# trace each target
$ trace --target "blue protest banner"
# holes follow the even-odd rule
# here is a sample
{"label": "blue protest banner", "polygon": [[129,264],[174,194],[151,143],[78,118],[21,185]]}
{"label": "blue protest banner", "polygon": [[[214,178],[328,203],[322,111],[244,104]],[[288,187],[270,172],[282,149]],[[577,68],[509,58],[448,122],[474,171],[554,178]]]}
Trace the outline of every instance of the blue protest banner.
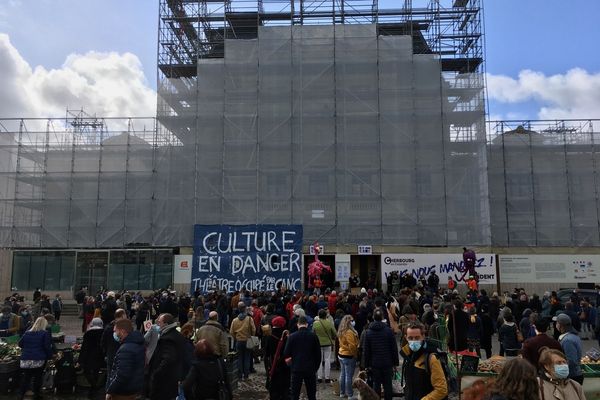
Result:
{"label": "blue protest banner", "polygon": [[198,289],[202,292],[218,289],[230,292],[241,290],[274,291],[281,285],[293,290],[299,290],[301,285],[303,225],[194,225],[194,252],[191,287],[192,292]]}

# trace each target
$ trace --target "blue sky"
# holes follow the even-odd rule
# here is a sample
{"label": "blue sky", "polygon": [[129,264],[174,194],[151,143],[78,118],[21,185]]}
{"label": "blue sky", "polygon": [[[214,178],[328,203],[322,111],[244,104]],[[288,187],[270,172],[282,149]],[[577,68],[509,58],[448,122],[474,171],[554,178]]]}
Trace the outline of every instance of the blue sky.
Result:
{"label": "blue sky", "polygon": [[[600,67],[599,53],[600,27],[597,22],[600,11],[600,0],[484,0],[487,61],[486,69],[489,74],[490,117],[513,118],[536,118],[555,115],[559,118],[577,116],[600,119],[600,91]],[[105,53],[114,52],[120,55],[131,53],[139,58],[139,64],[132,67],[143,71],[143,77],[136,76],[137,84],[156,89],[156,72],[158,0],[0,0],[0,33],[7,33],[10,44],[33,70],[37,67],[43,68],[46,82],[52,82],[54,70],[66,69],[79,71],[87,64],[82,60],[67,62],[69,55],[85,55],[89,52]],[[117,59],[124,68],[136,63],[131,60]],[[62,78],[70,82],[74,79],[72,74]],[[140,93],[135,98],[148,94],[139,87]],[[571,103],[569,98],[580,99],[578,104]],[[0,68],[11,69],[0,61]],[[71,88],[72,93],[85,89]],[[144,112],[140,110],[126,110],[130,112]],[[111,67],[103,63],[105,69]],[[524,70],[534,71],[528,74]]]}

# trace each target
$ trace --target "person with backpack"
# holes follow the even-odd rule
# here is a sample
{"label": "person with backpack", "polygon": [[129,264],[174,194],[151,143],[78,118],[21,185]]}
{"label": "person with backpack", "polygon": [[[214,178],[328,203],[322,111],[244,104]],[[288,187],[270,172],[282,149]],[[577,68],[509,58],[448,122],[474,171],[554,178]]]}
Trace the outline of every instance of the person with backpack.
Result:
{"label": "person with backpack", "polygon": [[425,334],[425,326],[419,322],[411,322],[406,329],[406,338],[409,343],[401,349],[400,353],[404,359],[402,370],[403,380],[405,384],[404,391],[404,396],[405,400],[419,400],[423,399],[432,400],[442,400],[447,398],[449,390],[448,389],[447,379],[442,362],[442,356],[437,348],[433,343],[427,342]]}

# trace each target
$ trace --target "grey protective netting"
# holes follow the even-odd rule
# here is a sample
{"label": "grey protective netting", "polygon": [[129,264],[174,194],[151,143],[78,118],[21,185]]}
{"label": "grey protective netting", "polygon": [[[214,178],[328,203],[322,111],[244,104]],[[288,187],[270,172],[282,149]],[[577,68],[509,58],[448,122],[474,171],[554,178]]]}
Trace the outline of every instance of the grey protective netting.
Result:
{"label": "grey protective netting", "polygon": [[553,123],[549,121],[525,122],[527,129],[515,122],[489,122],[490,139],[488,149],[489,187],[493,244],[500,246],[596,246],[600,244],[599,216],[598,212],[600,184],[599,176],[600,154],[597,147],[600,142],[600,134],[595,130],[592,121],[572,121]]}
{"label": "grey protective netting", "polygon": [[154,120],[97,120],[3,121],[0,146],[0,245],[8,247],[118,247],[145,244],[160,246],[191,246],[194,224],[304,224],[305,241],[335,244],[452,245],[490,245],[490,234],[482,75],[442,73],[439,60],[432,54],[413,54],[410,36],[377,36],[375,24],[350,25],[259,27],[258,39],[226,39],[225,58],[198,59],[198,78],[170,78],[160,81],[157,128]]}
{"label": "grey protective netting", "polygon": [[490,244],[483,99],[483,80],[481,74],[442,75],[439,60],[433,55],[413,55],[410,36],[377,36],[375,24],[356,25],[273,27],[259,27],[258,39],[225,41],[225,59],[198,59],[198,78],[165,79],[160,94],[159,129],[173,134],[180,142],[157,152],[156,224],[155,244],[191,244],[191,221],[198,223],[236,224],[257,223],[303,223],[306,241],[346,244],[360,243],[433,245]]}

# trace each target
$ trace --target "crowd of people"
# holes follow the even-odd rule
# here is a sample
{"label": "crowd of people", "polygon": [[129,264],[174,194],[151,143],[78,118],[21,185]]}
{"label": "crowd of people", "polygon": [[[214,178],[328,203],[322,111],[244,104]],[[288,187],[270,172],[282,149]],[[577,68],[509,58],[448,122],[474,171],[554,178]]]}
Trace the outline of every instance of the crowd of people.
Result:
{"label": "crowd of people", "polygon": [[[230,397],[231,391],[224,361],[232,349],[237,360],[239,379],[244,380],[256,372],[255,365],[262,361],[266,374],[265,382],[271,399],[298,399],[304,383],[309,400],[315,399],[318,385],[338,381],[340,397],[357,398],[356,371],[365,371],[369,388],[386,399],[392,398],[394,375],[402,375],[405,399],[444,399],[452,389],[445,365],[444,352],[472,352],[487,358],[492,356],[492,338],[496,332],[501,355],[521,357],[534,371],[541,392],[554,390],[551,385],[577,392],[582,399],[581,337],[591,339],[600,327],[598,311],[589,298],[580,298],[576,290],[564,306],[554,292],[530,296],[522,290],[489,296],[485,290],[470,290],[462,297],[456,289],[440,288],[438,279],[402,279],[387,292],[364,288],[359,291],[325,290],[321,293],[292,292],[282,287],[276,292],[242,292],[226,293],[216,290],[209,293],[179,294],[167,288],[151,293],[102,291],[90,296],[84,287],[76,293],[84,335],[79,362],[90,385],[90,396],[104,391],[107,399],[132,399],[141,394],[151,399],[173,399],[184,394],[186,399],[218,398],[219,392]],[[47,297],[36,290],[34,305],[28,305],[16,294],[6,300],[0,320],[0,335],[23,334],[22,368],[28,369],[21,393],[30,387],[38,395],[43,367],[52,352],[47,348],[49,327],[61,317]],[[492,399],[517,398],[501,390],[501,384],[518,372],[526,375],[524,365],[509,363],[494,385],[485,387]],[[106,384],[99,381],[99,371],[106,366]],[[332,367],[339,369],[339,375],[332,376]]]}

